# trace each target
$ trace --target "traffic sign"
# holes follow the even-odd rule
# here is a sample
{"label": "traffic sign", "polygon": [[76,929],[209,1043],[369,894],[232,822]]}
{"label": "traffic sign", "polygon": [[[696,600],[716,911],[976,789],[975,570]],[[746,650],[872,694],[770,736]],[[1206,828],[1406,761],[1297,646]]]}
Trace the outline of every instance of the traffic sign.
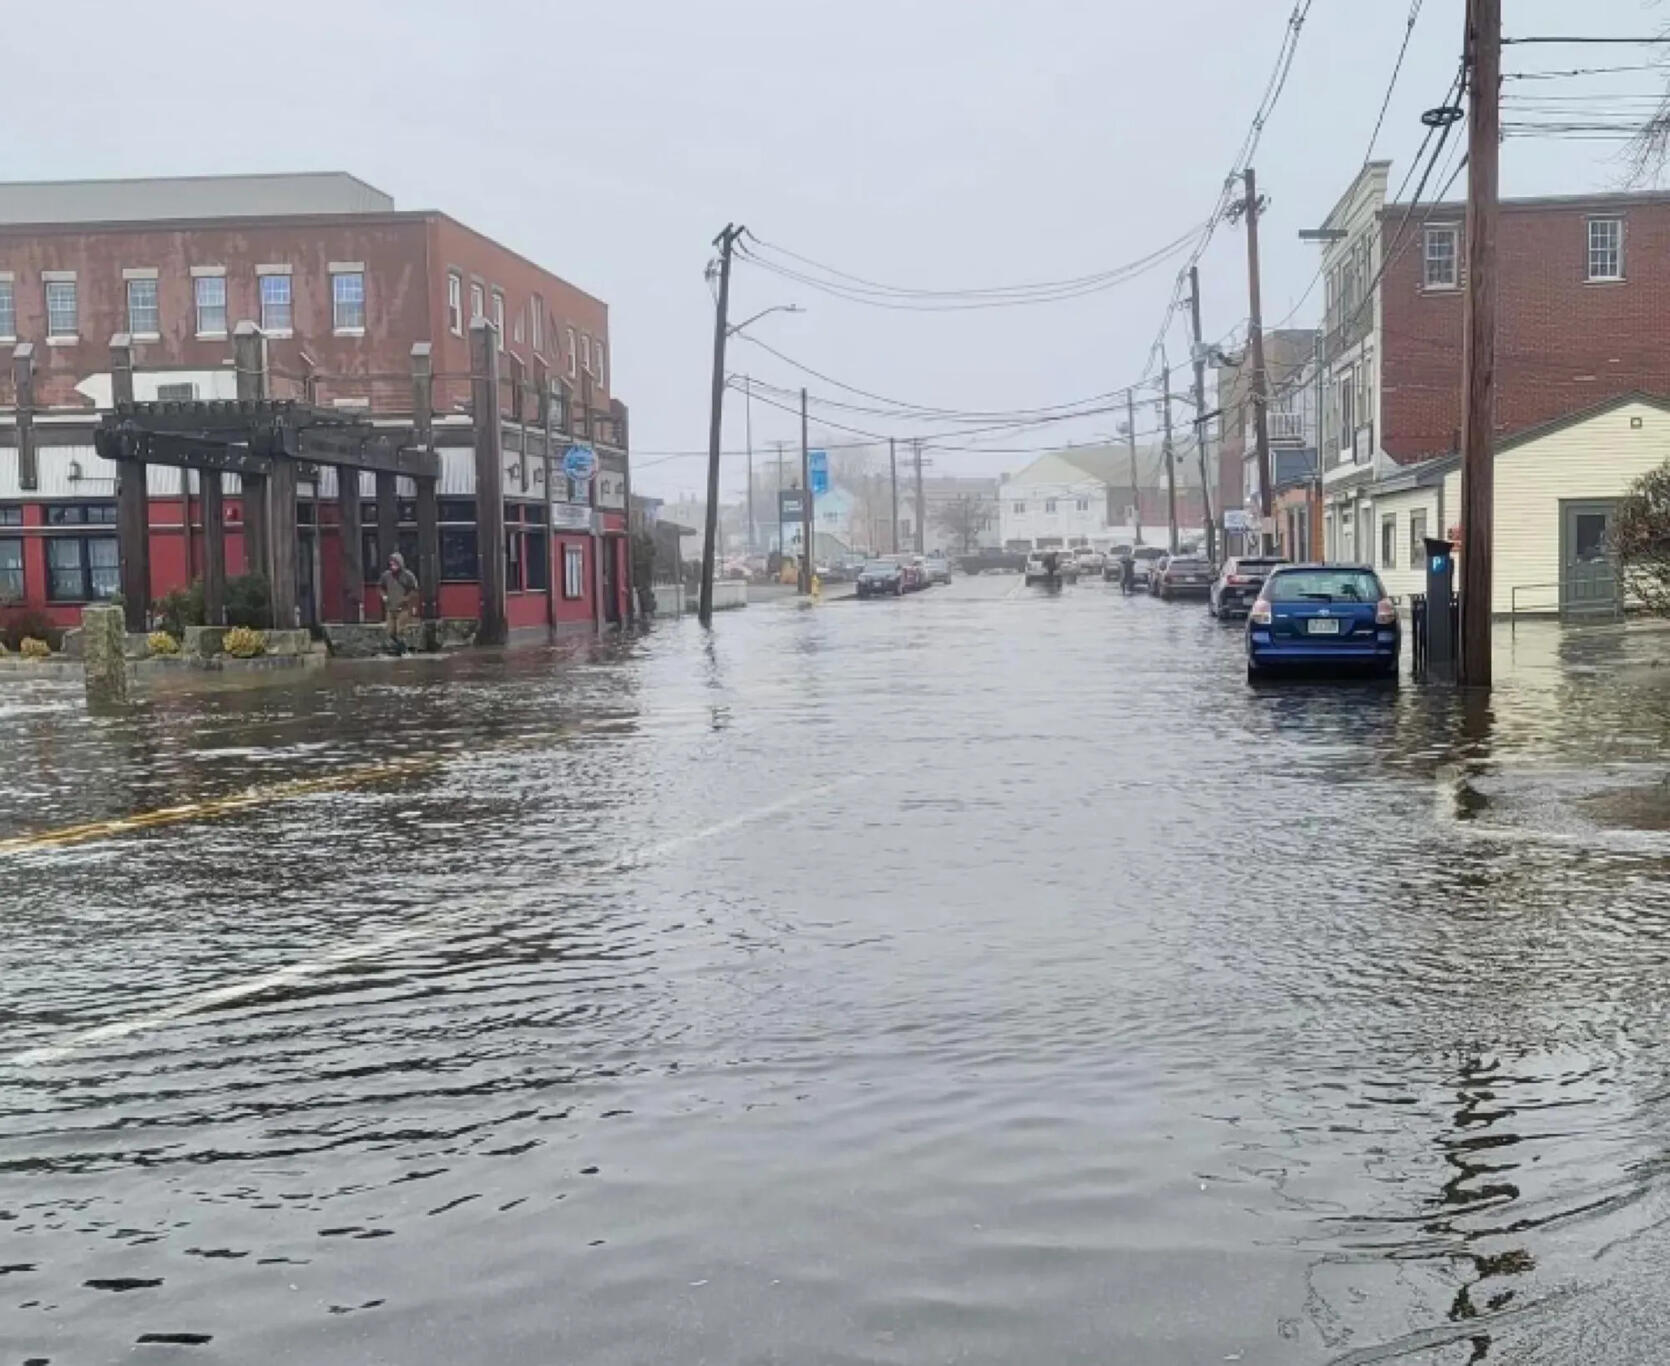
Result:
{"label": "traffic sign", "polygon": [[808,453],[808,464],[811,490],[815,495],[827,493],[829,489],[829,473],[827,452],[823,450],[813,450]]}

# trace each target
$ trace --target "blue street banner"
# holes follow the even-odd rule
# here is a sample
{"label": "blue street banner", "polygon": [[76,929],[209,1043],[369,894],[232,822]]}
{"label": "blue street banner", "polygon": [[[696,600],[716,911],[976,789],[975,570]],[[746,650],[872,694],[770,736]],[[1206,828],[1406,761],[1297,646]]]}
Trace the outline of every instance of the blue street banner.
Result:
{"label": "blue street banner", "polygon": [[597,460],[594,450],[590,446],[574,445],[568,448],[563,457],[563,471],[566,477],[575,482],[589,482],[596,472]]}
{"label": "blue street banner", "polygon": [[829,489],[829,473],[827,452],[823,450],[813,450],[808,453],[809,472],[811,489],[814,495],[827,493]]}

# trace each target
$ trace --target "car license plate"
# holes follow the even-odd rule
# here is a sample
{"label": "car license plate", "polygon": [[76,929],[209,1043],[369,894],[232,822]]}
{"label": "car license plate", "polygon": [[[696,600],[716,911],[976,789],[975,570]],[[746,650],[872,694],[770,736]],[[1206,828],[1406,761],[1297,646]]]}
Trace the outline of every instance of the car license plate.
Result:
{"label": "car license plate", "polygon": [[1319,635],[1338,635],[1340,631],[1340,623],[1339,619],[1323,618],[1318,618],[1308,621],[1308,630],[1310,634]]}

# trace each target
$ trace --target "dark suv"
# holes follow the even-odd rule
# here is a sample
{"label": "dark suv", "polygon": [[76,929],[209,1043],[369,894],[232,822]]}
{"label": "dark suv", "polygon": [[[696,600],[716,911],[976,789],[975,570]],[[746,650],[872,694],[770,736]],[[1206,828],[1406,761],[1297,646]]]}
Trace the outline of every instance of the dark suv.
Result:
{"label": "dark suv", "polygon": [[1272,570],[1288,562],[1282,557],[1235,557],[1226,560],[1208,595],[1208,611],[1215,617],[1226,619],[1245,617]]}

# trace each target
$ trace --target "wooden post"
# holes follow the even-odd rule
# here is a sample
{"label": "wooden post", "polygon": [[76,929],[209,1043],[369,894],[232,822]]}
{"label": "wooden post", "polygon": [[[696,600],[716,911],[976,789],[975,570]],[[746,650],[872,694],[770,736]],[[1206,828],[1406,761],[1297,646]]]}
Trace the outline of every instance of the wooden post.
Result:
{"label": "wooden post", "polygon": [[205,620],[208,625],[218,626],[225,624],[225,586],[226,580],[224,499],[222,474],[217,471],[200,471],[199,476],[201,483],[202,509],[205,548],[203,577]]}
{"label": "wooden post", "polygon": [[519,357],[512,352],[509,357],[509,376],[512,395],[512,418],[517,434],[518,490],[524,494],[528,493],[531,477],[528,455],[528,429],[524,419],[524,366]]}
{"label": "wooden post", "polygon": [[1249,166],[1243,173],[1245,188],[1244,213],[1246,221],[1249,268],[1249,351],[1252,369],[1251,394],[1253,403],[1261,522],[1258,544],[1261,554],[1271,551],[1272,479],[1268,426],[1269,397],[1261,311],[1261,275],[1259,251],[1258,222],[1261,211],[1254,170]]}
{"label": "wooden post", "polygon": [[[390,556],[398,551],[398,496],[397,475],[379,471],[375,476],[375,489],[378,553],[375,568],[377,578],[385,570]],[[384,617],[386,620],[386,603]]]}
{"label": "wooden post", "polygon": [[[416,482],[416,513],[418,532],[418,565],[414,568],[419,581],[423,620],[439,620],[439,544],[437,479],[420,477]],[[418,342],[413,345],[411,353],[413,424],[412,437],[414,445],[433,450],[433,383],[431,342]]]}
{"label": "wooden post", "polygon": [[[264,475],[242,474],[240,478],[243,511],[245,574],[261,574],[273,592],[272,544],[268,481]],[[253,322],[243,319],[234,332],[234,355],[237,398],[241,401],[260,401],[266,398],[266,361],[265,340]]]}
{"label": "wooden post", "polygon": [[1165,467],[1168,515],[1168,548],[1171,554],[1177,554],[1179,547],[1179,536],[1176,497],[1175,460],[1173,435],[1169,365],[1163,362],[1164,348],[1162,348],[1162,370],[1163,456]]}
{"label": "wooden post", "polygon": [[472,405],[474,428],[478,578],[480,589],[478,644],[503,645],[508,639],[505,528],[503,500],[503,472],[502,424],[499,388],[497,331],[488,320],[478,319],[471,323]]}
{"label": "wooden post", "polygon": [[364,579],[365,573],[361,511],[360,470],[356,467],[343,465],[337,467],[341,586],[340,607],[342,620],[347,623],[358,623],[364,620]]}
{"label": "wooden post", "polygon": [[[1469,144],[1463,348],[1463,411],[1461,497],[1462,511],[1460,680],[1467,687],[1486,689],[1492,686],[1493,530],[1494,493],[1493,476],[1500,106],[1501,0],[1469,0],[1465,51],[1471,69],[1469,81]],[[1447,604],[1429,604],[1430,611],[1447,610]]]}
{"label": "wooden post", "polygon": [[270,587],[273,627],[283,630],[294,629],[298,623],[298,584],[297,465],[294,460],[281,456],[275,459],[269,483],[270,553],[273,570]]}
{"label": "wooden post", "polygon": [[[123,596],[126,630],[135,633],[144,632],[148,626],[150,595],[147,466],[138,459],[117,462],[117,531],[120,587]],[[127,334],[113,334],[110,343],[113,407],[134,402],[133,366],[131,340]]]}
{"label": "wooden post", "polygon": [[13,350],[13,371],[19,463],[19,486],[21,491],[33,491],[39,488],[38,455],[33,427],[34,401],[33,391],[34,347],[32,342],[19,342]]}

